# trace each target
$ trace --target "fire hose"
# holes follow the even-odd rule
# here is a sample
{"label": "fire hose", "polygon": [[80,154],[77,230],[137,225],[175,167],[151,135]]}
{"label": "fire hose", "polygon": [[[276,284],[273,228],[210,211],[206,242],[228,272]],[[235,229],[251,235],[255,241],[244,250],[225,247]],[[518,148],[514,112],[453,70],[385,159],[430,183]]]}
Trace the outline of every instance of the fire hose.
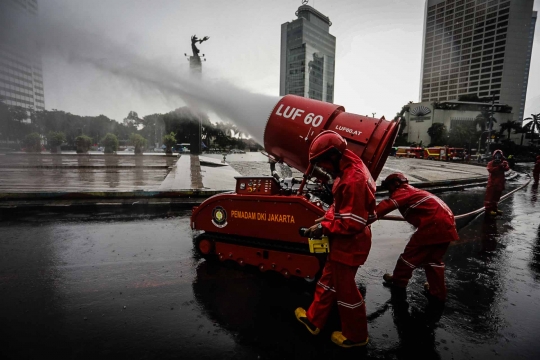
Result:
{"label": "fire hose", "polygon": [[[370,314],[367,315],[368,321],[373,321],[384,314],[390,307],[392,303],[392,299],[389,299],[378,309]],[[524,188],[530,183],[531,179],[530,175],[525,173],[517,172],[525,175],[529,178],[528,181],[520,186],[501,197],[500,202],[504,201],[508,198],[514,193]],[[462,214],[455,216],[456,220],[462,219],[474,215],[476,215],[486,210],[484,207],[478,209],[468,213]],[[395,216],[387,215],[378,220],[380,220],[406,221],[403,217],[399,216]],[[380,278],[380,275],[371,274],[363,268],[362,269],[367,276],[374,278]]]}
{"label": "fire hose", "polygon": [[[515,189],[502,196],[499,202],[501,202],[508,198],[514,193],[520,190],[526,186],[530,183],[531,179],[529,174],[521,173],[522,174],[526,175],[530,178],[527,182]],[[476,215],[484,211],[485,211],[485,207],[481,207],[481,208],[474,210],[474,211],[463,214],[457,215],[455,216],[455,220],[457,220],[469,217],[469,216]],[[387,215],[377,220],[380,220],[405,221],[405,220],[402,216],[392,215]],[[517,172],[515,173],[519,173],[521,172]]]}

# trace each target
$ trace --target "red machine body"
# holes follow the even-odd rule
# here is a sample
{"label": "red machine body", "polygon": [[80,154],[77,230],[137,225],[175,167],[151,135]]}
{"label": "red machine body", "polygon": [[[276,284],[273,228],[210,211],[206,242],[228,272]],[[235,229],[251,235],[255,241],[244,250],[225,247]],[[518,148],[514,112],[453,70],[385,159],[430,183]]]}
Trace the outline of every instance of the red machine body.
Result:
{"label": "red machine body", "polygon": [[[299,228],[310,226],[325,213],[328,204],[323,203],[317,195],[318,184],[306,187],[300,195],[289,186],[285,186],[274,177],[237,177],[236,191],[213,196],[194,209],[191,220],[191,229],[205,232],[195,237],[195,247],[202,256],[216,256],[221,260],[232,260],[242,265],[247,264],[256,266],[263,271],[270,270],[280,272],[286,277],[293,276],[314,279],[325,261],[325,255],[309,253],[308,239],[300,236]],[[374,178],[378,176],[385,162],[398,130],[398,123],[347,113],[341,106],[287,94],[280,100],[269,116],[264,135],[264,145],[267,152],[276,162],[283,162],[304,173],[308,168],[308,150],[313,138],[326,129],[335,131],[347,139],[347,148],[362,158]]]}
{"label": "red machine body", "polygon": [[304,173],[308,167],[308,152],[312,139],[324,130],[331,130],[336,132],[346,139],[348,144],[348,149],[360,156],[372,174],[373,178],[377,178],[384,165],[397,131],[397,123],[387,121],[383,118],[379,119],[347,113],[342,106],[292,95],[287,95],[281,99],[270,114],[264,134],[264,149],[277,160],[282,161]]}

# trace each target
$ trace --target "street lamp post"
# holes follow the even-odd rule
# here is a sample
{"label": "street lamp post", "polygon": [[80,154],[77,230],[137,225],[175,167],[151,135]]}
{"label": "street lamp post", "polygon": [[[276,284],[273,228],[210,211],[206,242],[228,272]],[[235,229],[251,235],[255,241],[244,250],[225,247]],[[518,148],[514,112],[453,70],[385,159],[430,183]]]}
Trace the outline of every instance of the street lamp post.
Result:
{"label": "street lamp post", "polygon": [[[485,130],[487,131],[483,131],[480,135],[478,143],[478,152],[480,151],[481,145],[481,139],[483,135],[483,134],[487,133],[491,134],[491,130]],[[485,155],[489,155],[489,153],[488,142],[486,138],[486,150]],[[490,136],[489,134],[488,137]]]}
{"label": "street lamp post", "polygon": [[489,144],[491,140],[492,124],[492,120],[494,112],[494,95],[492,92],[491,99],[491,103],[489,115],[488,124],[488,130],[489,134],[486,140],[486,148],[485,155],[488,156],[489,154]]}

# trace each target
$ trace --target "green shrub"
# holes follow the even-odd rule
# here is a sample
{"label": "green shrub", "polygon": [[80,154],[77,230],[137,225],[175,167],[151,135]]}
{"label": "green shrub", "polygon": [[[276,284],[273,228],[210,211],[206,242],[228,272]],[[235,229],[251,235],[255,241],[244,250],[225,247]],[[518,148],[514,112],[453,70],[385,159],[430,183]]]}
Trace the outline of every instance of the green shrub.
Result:
{"label": "green shrub", "polygon": [[143,151],[147,144],[147,140],[145,138],[138,134],[132,133],[130,137],[130,142],[135,148],[135,154],[142,154]]}
{"label": "green shrub", "polygon": [[34,132],[27,135],[26,136],[23,143],[25,148],[26,153],[27,152],[41,152],[41,135],[36,132]]}
{"label": "green shrub", "polygon": [[50,147],[50,149],[52,153],[56,153],[58,149],[59,146],[63,144],[66,140],[66,135],[62,132],[58,132],[50,131],[47,136],[48,143]]}
{"label": "green shrub", "polygon": [[102,144],[105,148],[104,153],[109,154],[116,152],[118,149],[118,141],[117,137],[113,134],[109,133],[107,133],[101,142]]}
{"label": "green shrub", "polygon": [[92,138],[89,137],[85,135],[81,135],[77,137],[76,137],[75,141],[76,145],[76,152],[79,153],[87,153],[91,146],[92,142]]}
{"label": "green shrub", "polygon": [[164,136],[163,139],[163,143],[166,147],[166,153],[172,153],[172,147],[175,146],[177,141],[175,136],[174,132],[171,132],[171,133]]}

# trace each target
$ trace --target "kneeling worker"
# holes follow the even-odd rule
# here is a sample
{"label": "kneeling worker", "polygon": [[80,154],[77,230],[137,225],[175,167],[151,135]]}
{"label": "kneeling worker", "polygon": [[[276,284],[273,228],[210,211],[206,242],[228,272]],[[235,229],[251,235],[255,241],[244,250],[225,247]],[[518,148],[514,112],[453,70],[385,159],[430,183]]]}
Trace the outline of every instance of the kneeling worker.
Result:
{"label": "kneeling worker", "polygon": [[356,285],[355,278],[358,269],[367,259],[371,245],[371,231],[366,222],[375,218],[375,184],[367,168],[359,157],[346,148],[347,142],[337,133],[327,130],[315,137],[309,149],[309,161],[321,168],[334,178],[332,193],[335,200],[320,222],[305,230],[305,234],[315,239],[327,234],[330,240],[330,251],[320,279],[317,283],[313,302],[307,311],[298,307],[295,312],[296,317],[313,335],[317,335],[325,324],[333,304],[337,301],[342,330],[333,332],[331,339],[336,345],[347,348],[366,345],[368,341],[367,320],[364,300]]}
{"label": "kneeling worker", "polygon": [[377,205],[376,211],[378,219],[398,208],[405,220],[417,228],[397,261],[393,274],[385,274],[383,278],[386,284],[405,289],[416,267],[424,267],[427,279],[424,288],[428,297],[433,297],[443,302],[446,300],[446,289],[444,275],[445,266],[442,260],[450,242],[458,239],[456,227],[453,213],[443,201],[429,192],[415,188],[408,184],[408,180],[402,173],[395,173],[388,176],[381,184],[389,191],[389,199],[384,200]]}

